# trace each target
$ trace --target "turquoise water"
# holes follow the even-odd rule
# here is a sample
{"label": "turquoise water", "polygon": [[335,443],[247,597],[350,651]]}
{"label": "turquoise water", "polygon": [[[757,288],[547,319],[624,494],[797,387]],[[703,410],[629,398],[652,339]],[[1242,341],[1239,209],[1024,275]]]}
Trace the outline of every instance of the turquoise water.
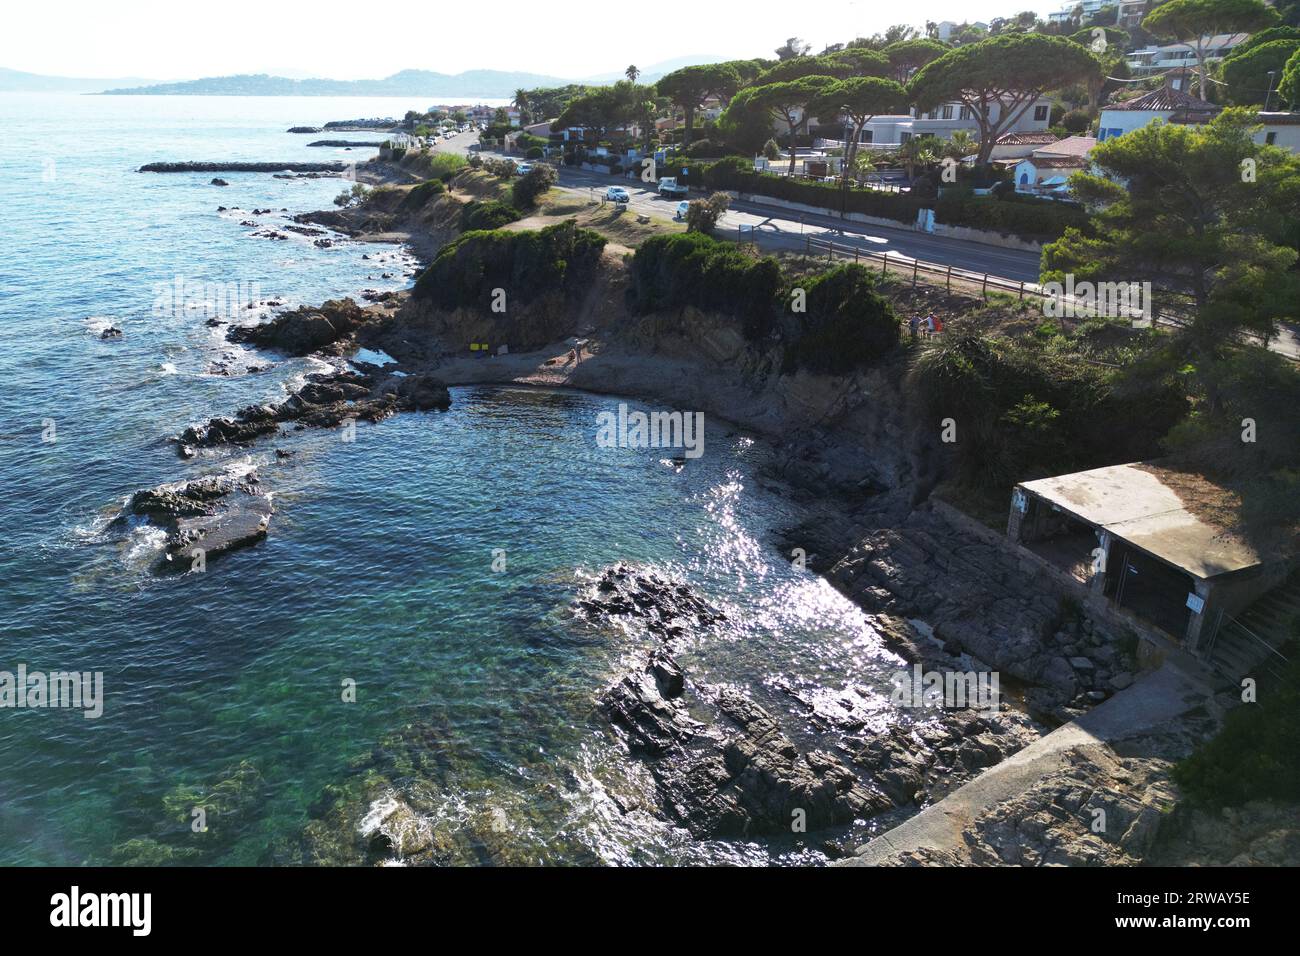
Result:
{"label": "turquoise water", "polygon": [[[181,462],[166,439],[191,422],[284,395],[314,363],[292,359],[257,375],[210,375],[215,360],[269,361],[230,346],[199,314],[154,309],[158,283],[244,282],[286,305],[406,284],[401,250],[347,243],[322,250],[303,237],[271,242],[215,207],[271,208],[258,225],[329,204],[341,182],[222,173],[230,187],[211,187],[208,176],[136,174],[149,160],[352,158],[341,150],[310,149],[286,127],[427,107],[411,101],[33,96],[0,95],[0,208],[6,245],[0,275],[0,670],[103,670],[106,701],[100,720],[65,710],[0,711],[0,864],[101,864],[133,838],[183,843],[187,822],[168,809],[175,794],[214,786],[244,764],[262,781],[223,840],[206,843],[199,863],[265,863],[312,818],[322,794],[396,729],[427,724],[456,758],[441,785],[450,820],[486,802],[509,807],[513,838],[532,862],[817,861],[816,853],[795,844],[699,844],[648,818],[612,812],[612,796],[636,769],[592,716],[592,702],[628,657],[651,642],[639,633],[595,634],[578,626],[568,608],[575,594],[609,563],[631,560],[686,579],[731,611],[732,627],[692,641],[679,657],[695,681],[743,685],[810,741],[816,734],[783,688],[882,687],[893,664],[861,614],[816,577],[789,566],[769,544],[771,530],[797,521],[797,511],[758,482],[765,446],[717,421],[708,424],[705,455],[678,471],[659,452],[597,448],[596,418],[617,400],[552,390],[454,389],[452,410],[360,426],[354,444],[331,433],[302,432],[246,450]],[[206,573],[157,579],[146,570],[158,540],[110,525],[127,495],[142,487],[251,464],[274,492],[277,511],[268,541],[211,563]],[[356,703],[341,701],[342,681],[356,681]],[[120,340],[98,337],[108,323],[124,330]],[[40,440],[52,420],[58,441]]]}

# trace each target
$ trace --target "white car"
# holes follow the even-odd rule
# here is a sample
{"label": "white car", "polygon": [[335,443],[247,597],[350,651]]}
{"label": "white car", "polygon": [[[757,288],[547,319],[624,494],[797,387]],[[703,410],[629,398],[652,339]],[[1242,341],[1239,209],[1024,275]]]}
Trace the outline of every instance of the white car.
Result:
{"label": "white car", "polygon": [[528,173],[533,169],[533,165],[529,163],[519,163],[516,168],[516,173],[519,175],[524,175]]}
{"label": "white car", "polygon": [[605,197],[607,201],[626,204],[630,201],[630,196],[624,187],[614,186],[609,186],[606,191]]}
{"label": "white car", "polygon": [[680,220],[684,220],[687,216],[689,210],[690,202],[688,201],[680,201],[676,209],[675,219]]}

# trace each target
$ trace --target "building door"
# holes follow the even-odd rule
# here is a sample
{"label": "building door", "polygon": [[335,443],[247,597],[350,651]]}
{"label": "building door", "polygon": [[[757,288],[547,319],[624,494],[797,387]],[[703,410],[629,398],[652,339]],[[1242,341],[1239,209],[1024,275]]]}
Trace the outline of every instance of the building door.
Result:
{"label": "building door", "polygon": [[1189,575],[1121,541],[1117,541],[1111,551],[1106,590],[1117,606],[1128,610],[1140,618],[1160,628],[1177,640],[1182,640],[1186,633],[1191,612],[1187,605],[1187,595],[1193,591],[1193,581]]}

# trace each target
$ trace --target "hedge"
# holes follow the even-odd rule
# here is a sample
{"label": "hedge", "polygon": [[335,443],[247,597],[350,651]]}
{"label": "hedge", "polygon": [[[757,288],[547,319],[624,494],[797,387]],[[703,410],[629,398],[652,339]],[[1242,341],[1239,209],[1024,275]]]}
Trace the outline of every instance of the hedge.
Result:
{"label": "hedge", "polygon": [[435,196],[445,193],[446,187],[443,181],[439,179],[432,179],[424,182],[410,190],[402,204],[402,208],[413,211],[421,209]]}
{"label": "hedge", "polygon": [[413,295],[418,299],[431,300],[437,307],[448,310],[488,301],[494,288],[506,289],[511,302],[525,304],[547,291],[561,290],[567,293],[579,291],[595,272],[607,239],[594,231],[579,229],[574,220],[568,220],[538,231],[477,230],[465,233],[444,247],[416,282]]}
{"label": "hedge", "polygon": [[784,370],[788,372],[801,367],[820,374],[843,375],[871,364],[894,349],[900,338],[900,323],[889,302],[878,293],[874,274],[861,265],[844,264],[800,284],[805,294],[805,312],[793,314],[799,324],[784,355]]}
{"label": "hedge", "polygon": [[642,313],[689,305],[741,319],[747,339],[754,340],[767,336],[774,327],[782,283],[781,271],[775,259],[769,257],[755,258],[736,247],[700,233],[693,232],[653,237],[639,245],[633,260],[631,294],[634,309]]}
{"label": "hedge", "polygon": [[488,201],[471,201],[461,208],[461,232],[498,229],[521,218],[520,212],[511,204],[497,200]]}
{"label": "hedge", "polygon": [[940,197],[935,203],[935,219],[937,223],[1011,234],[1040,241],[1053,241],[1060,238],[1067,228],[1074,227],[1088,232],[1089,218],[1083,209],[1053,200],[1021,201],[1009,197],[1005,199],[961,197]]}

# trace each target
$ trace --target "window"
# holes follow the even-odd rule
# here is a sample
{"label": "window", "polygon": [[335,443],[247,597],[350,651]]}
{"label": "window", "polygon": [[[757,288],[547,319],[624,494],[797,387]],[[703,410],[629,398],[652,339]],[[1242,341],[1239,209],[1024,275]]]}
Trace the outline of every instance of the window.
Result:
{"label": "window", "polygon": [[1274,145],[1275,143],[1277,134],[1276,131],[1270,131],[1266,133],[1265,143],[1269,145]]}
{"label": "window", "polygon": [[953,105],[945,105],[942,110],[942,119],[947,120],[951,120],[953,117]]}
{"label": "window", "polygon": [[1035,107],[1034,114],[1034,120],[1038,122],[1045,121],[1049,118],[1049,105],[1039,105]]}
{"label": "window", "polygon": [[960,112],[959,116],[961,120],[969,120],[973,119],[973,113],[969,106],[962,106]]}

